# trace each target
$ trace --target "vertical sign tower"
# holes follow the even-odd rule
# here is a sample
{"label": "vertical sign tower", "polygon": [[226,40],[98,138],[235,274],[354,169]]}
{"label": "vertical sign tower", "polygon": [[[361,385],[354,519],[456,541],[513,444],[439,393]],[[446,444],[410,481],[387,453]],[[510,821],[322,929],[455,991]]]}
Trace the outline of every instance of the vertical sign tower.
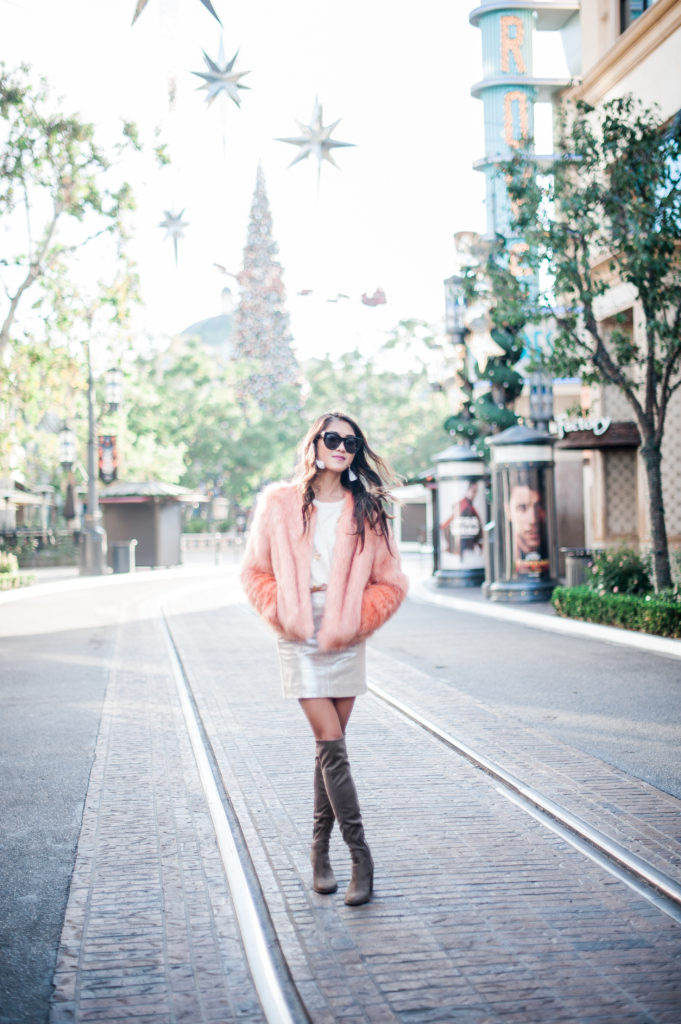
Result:
{"label": "vertical sign tower", "polygon": [[[469,16],[470,22],[482,31],[483,79],[472,87],[472,94],[483,101],[485,133],[485,155],[473,165],[486,175],[487,236],[501,235],[507,240],[510,269],[517,274],[531,274],[518,260],[527,246],[512,225],[511,206],[505,182],[498,165],[511,157],[515,149],[528,146],[535,133],[535,105],[541,103],[552,104],[555,94],[570,84],[567,76],[541,78],[534,75],[535,31],[545,32],[560,31],[579,13],[579,0],[484,0]],[[537,327],[527,341],[531,351],[546,345],[543,329]],[[540,410],[532,400],[531,419],[547,423],[551,413],[545,414],[544,408],[552,404],[544,402]],[[550,382],[542,380],[541,387],[550,389]],[[536,289],[539,282],[530,279],[530,287]]]}
{"label": "vertical sign tower", "polygon": [[555,93],[569,85],[568,77],[538,78],[533,73],[534,30],[547,31],[562,29],[570,18],[579,11],[579,0],[536,0],[483,0],[482,4],[471,12],[468,20],[482,31],[483,79],[472,87],[472,95],[483,100],[485,131],[485,156],[473,165],[486,176],[487,230],[490,235],[502,234],[516,246],[523,241],[512,239],[511,230],[510,205],[503,177],[497,171],[498,162],[511,158],[512,152],[534,136],[534,108],[536,103],[550,103]]}

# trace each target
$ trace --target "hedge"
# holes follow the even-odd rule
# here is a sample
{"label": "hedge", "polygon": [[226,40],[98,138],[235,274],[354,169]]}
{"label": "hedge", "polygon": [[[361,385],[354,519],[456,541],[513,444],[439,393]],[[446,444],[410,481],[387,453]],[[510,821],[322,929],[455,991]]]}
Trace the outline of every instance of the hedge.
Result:
{"label": "hedge", "polygon": [[4,572],[0,574],[0,591],[5,591],[31,585],[35,582],[36,577],[32,574],[16,573],[8,573]]}
{"label": "hedge", "polygon": [[553,590],[551,601],[559,615],[667,637],[681,638],[681,604],[657,598],[653,595],[639,596],[606,593],[601,595],[585,586],[571,587],[558,586]]}

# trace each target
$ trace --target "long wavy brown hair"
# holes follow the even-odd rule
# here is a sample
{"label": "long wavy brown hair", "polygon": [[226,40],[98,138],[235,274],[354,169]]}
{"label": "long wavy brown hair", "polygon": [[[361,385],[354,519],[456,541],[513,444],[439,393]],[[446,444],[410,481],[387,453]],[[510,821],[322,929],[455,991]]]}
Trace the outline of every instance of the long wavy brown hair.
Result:
{"label": "long wavy brown hair", "polygon": [[343,488],[351,492],[353,497],[356,532],[360,539],[360,551],[364,545],[366,524],[377,533],[381,533],[390,547],[389,521],[394,517],[387,511],[386,504],[394,500],[389,490],[390,486],[399,482],[390,466],[370,447],[361,428],[352,417],[341,411],[332,411],[321,414],[309,429],[299,446],[299,462],[294,480],[301,493],[303,529],[308,529],[315,497],[314,482],[320,472],[316,464],[318,439],[333,419],[342,420],[350,426],[354,434],[362,440],[360,450],[356,453],[350,466],[357,478],[350,481],[348,469],[344,469],[340,477]]}

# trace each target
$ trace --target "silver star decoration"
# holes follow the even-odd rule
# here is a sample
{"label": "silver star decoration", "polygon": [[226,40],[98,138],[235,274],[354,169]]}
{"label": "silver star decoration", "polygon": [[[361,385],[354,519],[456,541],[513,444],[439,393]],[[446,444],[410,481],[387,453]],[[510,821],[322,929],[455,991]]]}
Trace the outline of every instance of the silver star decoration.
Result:
{"label": "silver star decoration", "polygon": [[158,226],[166,229],[166,233],[165,238],[172,238],[174,249],[175,262],[177,267],[178,257],[178,240],[184,238],[184,230],[189,224],[181,219],[185,213],[184,208],[179,214],[175,214],[168,210],[164,211],[164,219]]}
{"label": "silver star decoration", "polygon": [[240,108],[241,97],[238,90],[250,87],[240,84],[239,80],[251,71],[237,72],[233,70],[238,54],[238,50],[230,62],[225,62],[222,40],[217,62],[213,61],[203,50],[204,59],[209,72],[191,72],[205,81],[199,88],[206,90],[206,101],[209,107],[214,99],[222,92],[231,99]]}
{"label": "silver star decoration", "polygon": [[310,123],[305,125],[297,121],[301,131],[301,137],[279,138],[275,140],[298,146],[300,151],[289,166],[305,159],[310,155],[318,160],[318,180],[320,174],[322,161],[326,160],[334,166],[338,167],[331,154],[331,149],[343,147],[354,147],[355,144],[331,139],[331,134],[339,123],[340,119],[327,126],[323,126],[322,113],[322,106],[316,97]]}
{"label": "silver star decoration", "polygon": [[[133,18],[132,24],[134,24],[137,19],[147,5],[148,0],[138,0]],[[214,17],[215,17],[219,24],[222,24],[210,0],[199,0]]]}

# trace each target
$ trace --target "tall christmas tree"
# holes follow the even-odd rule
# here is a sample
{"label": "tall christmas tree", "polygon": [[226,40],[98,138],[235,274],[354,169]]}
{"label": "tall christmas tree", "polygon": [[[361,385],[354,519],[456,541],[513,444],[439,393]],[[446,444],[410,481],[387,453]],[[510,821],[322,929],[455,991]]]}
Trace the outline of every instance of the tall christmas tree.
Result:
{"label": "tall christmas tree", "polygon": [[[296,384],[298,377],[298,366],[292,349],[289,317],[285,307],[285,291],[282,279],[282,268],[277,259],[278,247],[272,236],[272,221],[262,168],[258,166],[242,268],[239,274],[240,298],[234,321],[234,353],[237,359],[248,360],[251,365],[249,378],[243,389],[257,401],[270,407],[290,404],[290,388]],[[280,404],[278,398],[285,389],[289,392],[289,399]]]}

